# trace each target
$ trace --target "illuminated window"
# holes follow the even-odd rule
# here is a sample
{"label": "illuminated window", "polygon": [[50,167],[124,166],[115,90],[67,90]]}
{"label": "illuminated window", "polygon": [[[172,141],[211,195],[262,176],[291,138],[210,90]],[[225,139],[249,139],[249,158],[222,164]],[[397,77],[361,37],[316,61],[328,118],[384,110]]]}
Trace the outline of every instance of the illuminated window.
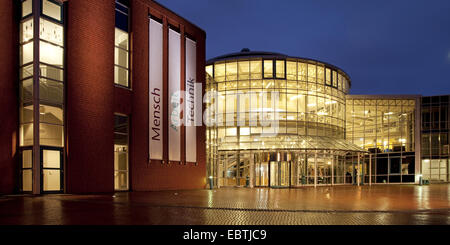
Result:
{"label": "illuminated window", "polygon": [[206,67],[206,71],[207,75],[208,75],[212,77],[213,77],[213,66],[211,65],[207,66]]}
{"label": "illuminated window", "polygon": [[326,75],[325,77],[326,81],[326,85],[330,86],[332,85],[331,80],[331,70],[328,68],[326,68]]}
{"label": "illuminated window", "polygon": [[233,81],[237,80],[237,62],[229,62],[227,63],[226,64],[226,80],[229,81]]}
{"label": "illuminated window", "polygon": [[42,14],[54,19],[58,21],[61,21],[62,19],[62,6],[49,0],[42,0]]}
{"label": "illuminated window", "polygon": [[22,191],[32,191],[32,150],[23,150],[22,153]]}
{"label": "illuminated window", "polygon": [[265,60],[263,61],[264,71],[264,78],[275,78],[282,79],[286,78],[286,61],[284,60]]}
{"label": "illuminated window", "polygon": [[33,61],[33,42],[29,42],[20,46],[20,65],[28,64],[29,63]]}
{"label": "illuminated window", "polygon": [[22,2],[22,18],[27,16],[31,14],[32,14],[32,0],[26,0]]}
{"label": "illuminated window", "polygon": [[286,63],[286,78],[289,80],[297,80],[297,64],[296,62],[288,61]]}
{"label": "illuminated window", "polygon": [[[40,22],[40,39],[51,43],[59,46],[63,46],[64,31],[63,26],[47,20],[41,17]],[[31,36],[30,40],[32,38],[32,34]]]}
{"label": "illuminated window", "polygon": [[308,82],[316,82],[316,66],[311,64],[308,64]]}
{"label": "illuminated window", "polygon": [[54,66],[61,67],[63,66],[63,58],[64,50],[62,47],[58,46],[45,42],[41,41],[40,44],[40,53],[39,51],[40,57],[40,62]]}
{"label": "illuminated window", "polygon": [[338,89],[341,90],[342,90],[342,75],[340,74],[338,74]]}
{"label": "illuminated window", "polygon": [[33,39],[33,18],[29,18],[28,20],[23,21],[20,25],[20,43],[24,43],[29,41]]}
{"label": "illuminated window", "polygon": [[276,78],[285,78],[285,61],[283,60],[276,60],[276,65],[275,70],[276,74]]}
{"label": "illuminated window", "polygon": [[324,67],[320,66],[317,66],[317,81],[319,84],[323,84],[324,78]]}
{"label": "illuminated window", "polygon": [[[33,0],[22,1],[22,19],[20,23],[19,40],[19,115],[20,120],[19,129],[19,143],[22,155],[21,180],[20,191],[33,191],[33,176],[40,175],[41,185],[37,191],[61,191],[63,186],[62,177],[62,152],[64,145],[64,45],[63,4],[53,0],[35,0],[35,3],[40,3],[41,11],[33,13]],[[38,147],[41,147],[41,158],[37,160],[41,167],[40,173],[34,173],[32,168],[33,162],[33,151],[31,147],[38,136]],[[34,56],[35,50],[40,54],[37,60]],[[33,93],[39,93],[39,98],[33,98]],[[39,134],[34,135],[37,126]],[[39,71],[36,75],[34,71],[36,67]],[[52,146],[52,150],[43,149]],[[38,90],[34,91],[37,82]],[[40,27],[36,31],[34,27]],[[38,16],[29,16],[34,14]]]}
{"label": "illuminated window", "polygon": [[263,64],[264,66],[264,78],[273,78],[273,61],[271,60],[264,60]]}
{"label": "illuminated window", "polygon": [[298,80],[305,81],[307,81],[307,64],[303,63],[298,63]]}
{"label": "illuminated window", "polygon": [[224,81],[225,81],[225,64],[223,63],[221,64],[215,64],[214,67],[214,77],[215,81],[219,82]]}
{"label": "illuminated window", "polygon": [[249,61],[239,61],[238,64],[238,70],[239,76],[238,74],[239,80],[245,80],[250,78],[250,65]]}
{"label": "illuminated window", "polygon": [[336,88],[338,87],[337,72],[333,70],[332,73],[332,86]]}
{"label": "illuminated window", "polygon": [[250,61],[250,65],[251,79],[261,79],[262,77],[262,62],[261,60],[258,60],[254,61]]}
{"label": "illuminated window", "polygon": [[124,1],[120,1],[116,0],[115,21],[115,62],[114,79],[114,83],[121,86],[129,88],[130,87],[129,82],[129,30],[128,15],[129,11],[128,7]]}

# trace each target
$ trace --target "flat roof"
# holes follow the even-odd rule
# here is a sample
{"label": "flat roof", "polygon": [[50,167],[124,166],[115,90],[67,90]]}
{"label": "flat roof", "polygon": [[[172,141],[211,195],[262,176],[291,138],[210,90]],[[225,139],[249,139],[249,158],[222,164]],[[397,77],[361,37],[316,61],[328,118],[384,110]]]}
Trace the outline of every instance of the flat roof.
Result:
{"label": "flat roof", "polygon": [[248,49],[243,49],[239,52],[236,52],[223,55],[212,58],[206,61],[206,65],[210,65],[217,62],[230,60],[243,59],[261,58],[266,59],[295,59],[309,61],[313,63],[320,63],[326,65],[326,66],[340,71],[346,76],[348,81],[351,87],[351,77],[341,68],[336,66],[329,63],[314,59],[302,57],[292,56],[287,55],[280,53],[275,52],[259,51],[251,51]]}

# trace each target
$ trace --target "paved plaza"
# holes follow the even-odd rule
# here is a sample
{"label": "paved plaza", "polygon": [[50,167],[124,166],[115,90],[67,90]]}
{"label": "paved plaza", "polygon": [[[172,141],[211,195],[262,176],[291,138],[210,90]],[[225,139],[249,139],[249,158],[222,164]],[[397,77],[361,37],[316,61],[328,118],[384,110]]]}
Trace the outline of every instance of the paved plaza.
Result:
{"label": "paved plaza", "polygon": [[450,184],[436,184],[427,186],[409,185],[344,186],[290,189],[248,188],[225,188],[212,190],[167,191],[149,192],[126,192],[111,194],[83,195],[71,195],[67,194],[35,196],[28,195],[12,196],[0,196],[0,225],[7,225],[111,225],[269,225],[385,225],[389,224],[406,225],[450,224]]}

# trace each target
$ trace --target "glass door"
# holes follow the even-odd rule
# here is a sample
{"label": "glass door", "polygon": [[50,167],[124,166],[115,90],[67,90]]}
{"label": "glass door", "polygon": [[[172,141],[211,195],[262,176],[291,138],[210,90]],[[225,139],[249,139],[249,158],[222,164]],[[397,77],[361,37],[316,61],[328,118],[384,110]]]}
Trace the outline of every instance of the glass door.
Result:
{"label": "glass door", "polygon": [[269,164],[270,163],[266,162],[255,163],[256,177],[256,186],[267,187],[268,185],[268,174],[269,170],[268,169]]}
{"label": "glass door", "polygon": [[238,166],[237,161],[238,163],[237,154],[233,153],[225,153],[220,155],[219,166],[219,185],[223,187],[234,187],[238,185],[237,178]]}
{"label": "glass door", "polygon": [[41,190],[45,193],[58,193],[63,192],[64,177],[63,170],[63,152],[62,148],[50,147],[46,147],[42,146],[41,149]]}
{"label": "glass door", "polygon": [[271,161],[270,164],[270,186],[273,187],[289,187],[290,185],[289,176],[290,178],[290,161]]}
{"label": "glass door", "polygon": [[270,186],[273,187],[278,187],[279,185],[279,162],[275,161],[271,161],[270,164]]}

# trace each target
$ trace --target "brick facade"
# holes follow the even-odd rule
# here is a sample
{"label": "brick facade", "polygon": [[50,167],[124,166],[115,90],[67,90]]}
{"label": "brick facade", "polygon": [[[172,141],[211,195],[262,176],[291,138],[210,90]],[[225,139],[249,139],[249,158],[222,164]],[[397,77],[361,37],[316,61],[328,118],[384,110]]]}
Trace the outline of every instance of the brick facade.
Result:
{"label": "brick facade", "polygon": [[[150,0],[130,0],[130,72],[131,90],[114,86],[114,57],[115,1],[85,1],[67,0],[65,4],[66,8],[65,13],[65,69],[66,73],[65,86],[65,124],[64,187],[66,193],[97,193],[114,191],[114,113],[124,114],[130,117],[129,153],[130,189],[135,191],[204,188],[206,184],[205,127],[197,127],[197,163],[149,161],[149,119],[148,56],[149,14],[161,19],[164,23],[164,68],[163,83],[166,90],[168,85],[167,34],[169,24],[179,29],[183,37],[185,33],[197,40],[197,82],[204,81],[205,43],[205,35],[203,31],[164,7]],[[0,76],[3,80],[0,84],[0,147],[0,194],[9,194],[19,191],[19,182],[20,162],[18,148],[19,135],[18,94],[18,43],[19,20],[15,16],[19,9],[19,1],[0,1],[0,58]],[[182,72],[181,83],[184,88],[184,61],[182,61]],[[184,147],[185,133],[182,127],[182,145]],[[184,57],[184,38],[182,38],[181,51]],[[167,95],[164,107],[168,108]],[[168,143],[167,132],[164,140]],[[166,143],[165,152],[169,151]],[[165,131],[169,131],[166,124]]]}
{"label": "brick facade", "polygon": [[114,115],[114,48],[115,6],[114,1],[68,1],[67,5],[66,48],[67,65],[66,100],[67,158],[66,165],[66,192],[73,193],[110,192],[114,191],[114,149],[113,145]]}
{"label": "brick facade", "polygon": [[[206,183],[205,127],[197,127],[197,156],[198,164],[173,162],[168,165],[168,144],[164,144],[165,160],[164,164],[159,161],[149,161],[149,144],[148,140],[149,130],[149,112],[148,104],[149,98],[148,75],[148,49],[149,35],[148,31],[149,19],[149,14],[163,20],[163,43],[164,47],[163,56],[163,87],[167,92],[168,76],[168,53],[167,49],[168,45],[168,24],[179,28],[181,33],[185,32],[197,40],[197,80],[204,82],[205,42],[205,33],[201,30],[172,12],[151,1],[140,0],[131,2],[131,11],[132,69],[132,85],[133,89],[130,144],[130,186],[132,190],[140,191],[170,189],[185,189],[204,188]],[[164,142],[168,142],[168,128],[166,123],[165,128]],[[168,108],[167,94],[164,103],[164,107]],[[181,44],[181,54],[184,54],[185,47]],[[182,128],[182,145],[184,145],[184,132]],[[182,80],[184,88],[184,73],[182,72]],[[169,121],[166,112],[165,122]]]}
{"label": "brick facade", "polygon": [[18,177],[16,167],[19,163],[18,158],[18,124],[19,122],[18,109],[18,28],[19,24],[15,15],[17,9],[12,1],[0,1],[0,68],[0,159],[0,194],[9,194],[14,192]]}

